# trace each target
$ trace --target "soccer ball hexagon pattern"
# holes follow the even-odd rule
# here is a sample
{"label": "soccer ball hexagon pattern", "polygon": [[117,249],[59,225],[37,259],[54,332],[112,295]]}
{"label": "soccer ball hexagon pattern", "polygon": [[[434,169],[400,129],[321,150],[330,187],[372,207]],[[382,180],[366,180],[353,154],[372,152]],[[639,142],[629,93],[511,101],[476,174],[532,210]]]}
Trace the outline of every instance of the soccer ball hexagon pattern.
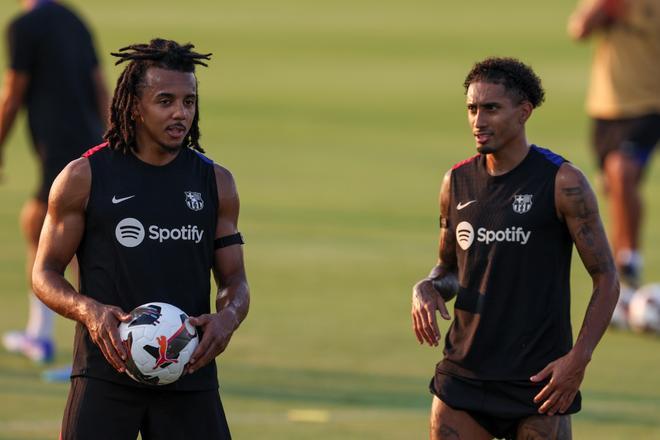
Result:
{"label": "soccer ball hexagon pattern", "polygon": [[643,286],[636,292],[630,301],[628,311],[628,316],[630,328],[637,332],[651,332],[660,333],[660,284],[655,283]]}
{"label": "soccer ball hexagon pattern", "polygon": [[177,307],[170,304],[158,302],[153,302],[136,307],[131,313],[132,319],[128,322],[122,322],[119,326],[120,337],[128,352],[128,358],[126,362],[127,374],[138,382],[151,385],[165,385],[178,380],[198,344],[197,330],[188,321],[188,315]]}

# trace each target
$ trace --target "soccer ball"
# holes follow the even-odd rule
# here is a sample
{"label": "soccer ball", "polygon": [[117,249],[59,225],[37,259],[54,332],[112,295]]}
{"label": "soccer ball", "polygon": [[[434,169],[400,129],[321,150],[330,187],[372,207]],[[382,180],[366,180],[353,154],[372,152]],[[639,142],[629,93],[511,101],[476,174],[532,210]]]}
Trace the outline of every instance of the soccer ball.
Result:
{"label": "soccer ball", "polygon": [[639,332],[653,332],[660,333],[660,284],[651,284],[640,287],[630,301],[628,314],[629,324],[632,330]]}
{"label": "soccer ball", "polygon": [[629,318],[629,310],[630,302],[635,293],[634,289],[624,284],[622,284],[620,288],[620,295],[612,316],[610,324],[612,327],[620,329],[627,329],[629,324],[628,322]]}
{"label": "soccer ball", "polygon": [[120,337],[126,348],[128,355],[126,363],[126,372],[130,377],[138,382],[151,385],[164,385],[176,381],[181,375],[191,356],[198,344],[197,330],[188,321],[188,315],[177,307],[166,303],[154,302],[142,305],[134,309],[131,313],[132,319],[128,322],[122,322],[119,326]]}

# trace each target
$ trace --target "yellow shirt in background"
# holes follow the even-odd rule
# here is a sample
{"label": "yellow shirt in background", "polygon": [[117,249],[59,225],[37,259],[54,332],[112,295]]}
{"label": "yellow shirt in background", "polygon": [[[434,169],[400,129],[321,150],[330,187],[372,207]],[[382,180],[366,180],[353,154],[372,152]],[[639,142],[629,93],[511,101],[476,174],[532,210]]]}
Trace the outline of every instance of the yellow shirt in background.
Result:
{"label": "yellow shirt in background", "polygon": [[631,0],[627,2],[625,13],[610,25],[601,30],[593,60],[590,84],[587,100],[587,112],[592,117],[602,119],[612,119],[636,117],[653,113],[660,113],[660,0]]}

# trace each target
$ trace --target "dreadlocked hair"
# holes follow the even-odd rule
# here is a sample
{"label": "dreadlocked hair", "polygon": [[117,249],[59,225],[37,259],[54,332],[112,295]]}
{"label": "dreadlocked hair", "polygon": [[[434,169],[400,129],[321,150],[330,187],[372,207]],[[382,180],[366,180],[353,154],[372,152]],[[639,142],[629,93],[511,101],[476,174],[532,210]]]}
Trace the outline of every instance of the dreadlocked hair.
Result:
{"label": "dreadlocked hair", "polygon": [[464,82],[466,94],[469,87],[472,83],[483,81],[489,83],[502,84],[506,91],[517,97],[521,101],[526,100],[530,102],[534,108],[540,107],[546,97],[540,79],[529,66],[514,58],[508,58],[490,57],[480,62],[476,63],[468,74]]}
{"label": "dreadlocked hair", "polygon": [[[157,38],[152,40],[147,44],[136,44],[121,48],[116,52],[110,54],[120,59],[114,64],[129,63],[119,77],[117,83],[111,106],[110,119],[110,126],[103,138],[108,142],[110,148],[127,153],[136,148],[136,125],[133,119],[133,111],[144,85],[144,78],[147,71],[150,67],[154,67],[194,74],[196,65],[208,66],[204,60],[210,60],[211,53],[203,54],[192,51],[194,44],[181,45],[174,41]],[[183,141],[183,145],[203,153],[204,151],[199,144],[199,139],[201,135],[199,128],[199,98],[195,103],[195,113],[190,130]]]}

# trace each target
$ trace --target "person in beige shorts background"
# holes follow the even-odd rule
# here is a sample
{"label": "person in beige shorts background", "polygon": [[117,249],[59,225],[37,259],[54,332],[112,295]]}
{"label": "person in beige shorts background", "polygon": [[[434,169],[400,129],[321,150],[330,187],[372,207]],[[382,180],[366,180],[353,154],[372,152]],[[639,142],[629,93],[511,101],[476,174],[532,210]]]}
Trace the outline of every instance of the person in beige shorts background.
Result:
{"label": "person in beige shorts background", "polygon": [[[640,231],[644,210],[640,187],[646,166],[660,137],[660,0],[585,0],[579,4],[568,23],[568,33],[574,40],[584,40],[592,36],[596,41],[586,105],[587,112],[593,121],[592,143],[603,175],[604,188],[610,211],[610,240],[621,279],[631,292],[640,285],[642,264],[640,249]],[[627,299],[623,288],[619,306],[624,306]]]}

